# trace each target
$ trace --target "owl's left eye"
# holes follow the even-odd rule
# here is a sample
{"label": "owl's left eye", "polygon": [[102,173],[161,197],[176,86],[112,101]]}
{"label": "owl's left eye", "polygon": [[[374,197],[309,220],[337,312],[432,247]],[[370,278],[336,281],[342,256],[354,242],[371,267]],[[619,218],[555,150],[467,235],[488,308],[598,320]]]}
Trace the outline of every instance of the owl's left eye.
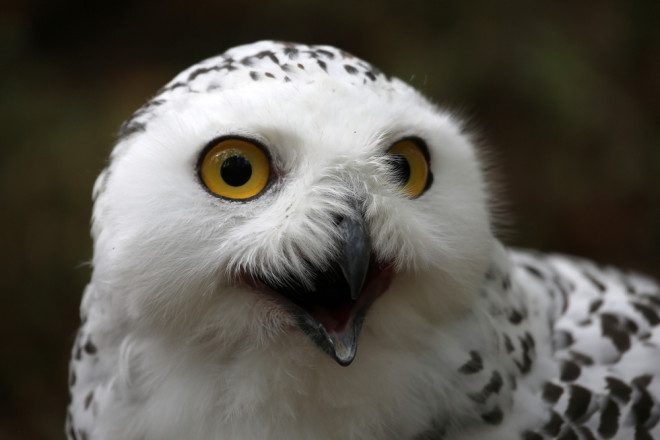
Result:
{"label": "owl's left eye", "polygon": [[427,148],[424,142],[416,138],[406,138],[397,142],[387,151],[392,171],[393,180],[398,184],[404,194],[411,198],[419,197],[430,185],[432,181],[432,175],[429,168],[429,157]]}
{"label": "owl's left eye", "polygon": [[252,141],[240,138],[224,138],[210,145],[204,152],[199,165],[199,174],[202,181],[209,190],[216,195],[226,199],[246,201],[259,195],[266,187],[270,179],[270,160],[263,147]]}

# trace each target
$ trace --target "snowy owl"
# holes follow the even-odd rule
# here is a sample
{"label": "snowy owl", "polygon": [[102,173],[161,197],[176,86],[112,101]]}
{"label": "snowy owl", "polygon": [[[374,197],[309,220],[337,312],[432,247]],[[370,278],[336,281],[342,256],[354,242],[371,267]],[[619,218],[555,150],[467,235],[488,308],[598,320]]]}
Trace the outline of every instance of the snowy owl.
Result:
{"label": "snowy owl", "polygon": [[410,86],[346,52],[332,47],[264,41],[234,48],[192,66],[175,77],[123,125],[108,165],[95,183],[92,233],[94,241],[93,272],[81,303],[82,324],[74,345],[69,376],[71,399],[65,426],[70,440],[335,439],[494,439],[660,439],[660,294],[655,281],[575,258],[506,249],[494,235],[488,190],[474,146],[458,121],[432,104]]}

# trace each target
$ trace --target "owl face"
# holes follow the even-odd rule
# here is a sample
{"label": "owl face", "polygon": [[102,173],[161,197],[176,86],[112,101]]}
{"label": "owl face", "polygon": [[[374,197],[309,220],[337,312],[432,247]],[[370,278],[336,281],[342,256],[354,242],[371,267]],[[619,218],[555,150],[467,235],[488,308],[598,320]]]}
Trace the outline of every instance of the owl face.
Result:
{"label": "owl face", "polygon": [[366,63],[332,47],[262,42],[237,48],[185,70],[130,119],[106,169],[96,182],[93,230],[95,242],[94,277],[133,325],[176,337],[209,341],[227,349],[243,344],[278,345],[304,333],[312,351],[319,347],[343,366],[352,362],[363,325],[374,339],[400,338],[409,320],[434,321],[445,319],[458,308],[469,307],[492,240],[484,190],[474,150],[455,122],[403,82],[388,78]]}

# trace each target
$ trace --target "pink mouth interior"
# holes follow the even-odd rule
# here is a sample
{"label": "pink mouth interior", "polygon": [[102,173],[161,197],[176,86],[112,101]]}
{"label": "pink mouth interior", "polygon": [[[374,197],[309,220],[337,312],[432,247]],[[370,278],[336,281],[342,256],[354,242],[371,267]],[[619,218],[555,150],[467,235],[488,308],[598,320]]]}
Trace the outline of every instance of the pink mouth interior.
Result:
{"label": "pink mouth interior", "polygon": [[255,277],[246,273],[241,275],[242,282],[263,293],[274,296],[278,301],[282,301],[286,308],[286,303],[293,304],[306,313],[325,328],[328,333],[343,334],[355,320],[356,316],[367,308],[389,288],[394,274],[393,262],[379,264],[372,255],[360,296],[354,300],[346,295],[341,295],[337,301],[330,302],[321,300],[316,301],[314,297],[315,291],[304,292],[305,296],[304,302],[291,297],[278,289],[272,287]]}
{"label": "pink mouth interior", "polygon": [[391,283],[394,271],[391,263],[380,265],[372,260],[360,296],[355,300],[347,299],[346,301],[331,307],[315,304],[312,305],[306,309],[309,314],[320,323],[328,332],[335,333],[343,333],[353,321],[358,313],[370,305],[388,289]]}

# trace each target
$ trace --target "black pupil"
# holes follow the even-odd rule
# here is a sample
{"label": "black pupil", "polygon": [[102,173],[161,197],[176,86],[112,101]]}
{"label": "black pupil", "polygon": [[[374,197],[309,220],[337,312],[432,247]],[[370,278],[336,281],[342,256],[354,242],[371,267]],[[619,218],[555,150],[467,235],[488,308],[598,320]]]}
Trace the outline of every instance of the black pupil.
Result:
{"label": "black pupil", "polygon": [[407,160],[404,156],[396,154],[392,154],[390,158],[396,182],[403,186],[408,182],[411,173],[410,166]]}
{"label": "black pupil", "polygon": [[230,186],[238,187],[243,185],[248,182],[252,174],[252,167],[249,161],[244,156],[238,155],[228,157],[223,162],[220,169],[221,178]]}

